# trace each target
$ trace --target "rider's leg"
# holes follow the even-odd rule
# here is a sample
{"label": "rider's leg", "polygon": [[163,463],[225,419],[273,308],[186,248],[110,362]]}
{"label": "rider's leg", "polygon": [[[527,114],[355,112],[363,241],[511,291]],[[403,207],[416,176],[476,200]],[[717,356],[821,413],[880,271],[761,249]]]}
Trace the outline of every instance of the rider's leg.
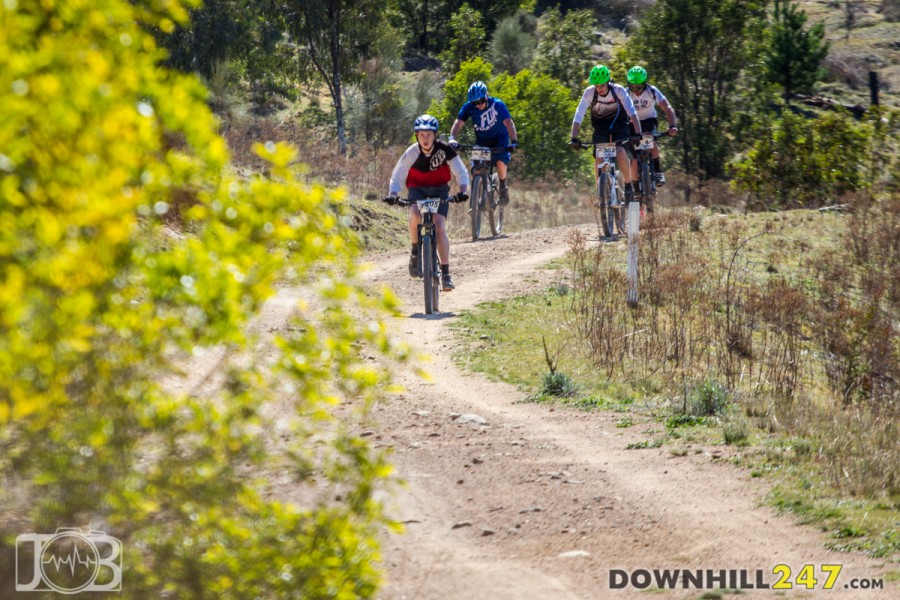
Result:
{"label": "rider's leg", "polygon": [[654,146],[652,150],[652,154],[654,170],[655,174],[655,180],[657,185],[666,185],[666,179],[660,164],[660,155],[658,145],[654,141]]}
{"label": "rider's leg", "polygon": [[437,244],[438,254],[442,265],[446,265],[449,264],[450,254],[450,242],[446,227],[446,218],[440,214],[435,214],[434,219],[436,230]]}
{"label": "rider's leg", "polygon": [[495,165],[499,180],[499,191],[500,201],[505,207],[509,202],[507,172],[507,167],[508,157],[505,162],[501,157],[500,159],[496,160]]}
{"label": "rider's leg", "polygon": [[421,266],[418,255],[418,229],[421,217],[418,206],[411,204],[409,212],[409,228],[411,239],[411,250],[409,260],[409,273],[411,277],[421,277]]}
{"label": "rider's leg", "polygon": [[631,162],[624,147],[620,145],[616,150],[616,160],[618,169],[622,173],[625,184],[625,202],[628,203],[634,200],[635,192],[632,177]]}
{"label": "rider's leg", "polygon": [[418,227],[421,221],[421,216],[417,205],[413,204],[409,206],[409,227],[410,237],[414,250],[417,246],[418,238]]}
{"label": "rider's leg", "polygon": [[442,289],[449,292],[455,288],[450,271],[449,263],[450,257],[450,243],[446,228],[446,216],[437,213],[434,217],[438,253],[441,265],[441,273]]}

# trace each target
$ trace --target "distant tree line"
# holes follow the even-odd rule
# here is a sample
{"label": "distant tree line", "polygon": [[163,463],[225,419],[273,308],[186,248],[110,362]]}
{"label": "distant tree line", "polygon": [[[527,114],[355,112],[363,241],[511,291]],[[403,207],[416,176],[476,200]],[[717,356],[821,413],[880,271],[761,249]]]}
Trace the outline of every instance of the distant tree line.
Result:
{"label": "distant tree line", "polygon": [[[579,169],[581,163],[565,155],[565,139],[575,103],[593,63],[607,63],[620,83],[631,64],[643,64],[650,72],[650,82],[661,88],[678,111],[680,135],[670,143],[666,159],[683,171],[703,179],[729,176],[731,160],[750,146],[744,135],[748,124],[779,119],[778,112],[798,93],[810,93],[825,74],[820,66],[828,51],[822,24],[809,26],[805,13],[789,0],[664,0],[626,3],[613,0],[322,0],[315,2],[292,0],[211,0],[191,13],[190,23],[171,32],[156,31],[156,39],[168,52],[167,64],[212,79],[224,64],[233,78],[256,103],[274,95],[294,97],[301,89],[328,96],[331,105],[321,114],[343,153],[354,143],[382,147],[409,141],[409,120],[435,103],[445,129],[463,101],[461,73],[483,73],[493,92],[511,104],[515,121],[525,123],[551,106],[562,114],[545,121],[557,124],[552,132],[543,128],[536,139],[526,127],[521,136],[521,159],[515,167],[531,175]],[[627,42],[614,46],[603,26],[626,24]],[[569,101],[560,101],[559,90],[568,91]]]}

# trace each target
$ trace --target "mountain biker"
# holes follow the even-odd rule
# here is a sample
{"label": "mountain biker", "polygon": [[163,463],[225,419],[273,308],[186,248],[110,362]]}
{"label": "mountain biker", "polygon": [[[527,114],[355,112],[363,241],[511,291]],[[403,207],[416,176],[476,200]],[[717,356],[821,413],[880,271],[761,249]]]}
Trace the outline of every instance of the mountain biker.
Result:
{"label": "mountain biker", "polygon": [[[625,197],[626,203],[633,201],[635,193],[631,175],[630,162],[632,154],[629,141],[629,119],[633,129],[639,135],[642,131],[635,107],[627,91],[621,85],[611,82],[609,69],[604,65],[595,65],[589,73],[589,85],[585,90],[578,106],[572,124],[570,145],[576,149],[580,143],[577,138],[581,124],[586,112],[590,111],[593,130],[592,144],[614,142],[618,144],[616,151],[616,162],[625,182]],[[600,165],[600,160],[595,157],[595,174]]]}
{"label": "mountain biker", "polygon": [[[469,174],[462,160],[450,145],[437,139],[438,123],[437,118],[424,113],[415,120],[413,128],[417,141],[404,152],[393,170],[389,186],[389,194],[385,201],[389,204],[396,204],[398,194],[404,184],[408,189],[408,197],[410,201],[432,198],[448,199],[451,173],[457,178],[459,192],[449,201],[464,202],[468,200],[467,190],[469,183]],[[450,243],[446,228],[446,219],[449,208],[448,203],[442,203],[438,213],[434,215],[438,254],[441,262],[442,291],[452,291],[455,287],[451,277],[449,265],[450,253]],[[409,214],[409,229],[412,245],[409,261],[409,273],[411,277],[422,277],[418,251],[418,227],[421,221],[421,215],[417,205],[411,204]]]}
{"label": "mountain biker", "polygon": [[[656,131],[658,122],[655,106],[658,104],[665,112],[669,127],[666,133],[670,136],[677,135],[677,122],[674,109],[659,89],[647,83],[648,73],[643,67],[635,65],[627,73],[627,79],[629,86],[629,94],[637,110],[642,130],[646,132]],[[661,186],[666,184],[666,179],[660,165],[659,150],[655,140],[652,153],[656,184]],[[632,163],[633,172],[637,173],[637,160]],[[637,135],[632,129],[632,135]]]}
{"label": "mountain biker", "polygon": [[[476,135],[476,145],[494,148],[510,148],[514,151],[518,147],[517,134],[514,123],[506,106],[501,99],[489,97],[486,83],[477,80],[468,87],[467,101],[460,110],[450,132],[449,143],[454,149],[459,145],[455,137],[471,116]],[[506,206],[509,202],[507,175],[507,166],[512,158],[509,150],[501,152],[492,152],[492,160],[498,173],[500,200],[501,205]]]}

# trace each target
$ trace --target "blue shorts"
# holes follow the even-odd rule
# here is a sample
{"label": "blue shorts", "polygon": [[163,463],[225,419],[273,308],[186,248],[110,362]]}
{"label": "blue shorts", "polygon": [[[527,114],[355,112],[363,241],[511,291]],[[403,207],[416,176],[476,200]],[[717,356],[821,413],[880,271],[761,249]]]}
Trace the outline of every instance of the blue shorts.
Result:
{"label": "blue shorts", "polygon": [[511,159],[511,154],[505,150],[509,145],[509,141],[508,138],[496,138],[480,139],[476,138],[476,145],[494,148],[499,147],[504,149],[503,151],[492,151],[492,164],[496,165],[498,161],[508,165]]}
{"label": "blue shorts", "polygon": [[[411,201],[420,200],[428,198],[437,198],[448,199],[450,188],[448,184],[442,186],[426,186],[409,188],[408,193],[408,199]],[[449,202],[443,202],[439,208],[438,213],[446,218],[449,211]]]}

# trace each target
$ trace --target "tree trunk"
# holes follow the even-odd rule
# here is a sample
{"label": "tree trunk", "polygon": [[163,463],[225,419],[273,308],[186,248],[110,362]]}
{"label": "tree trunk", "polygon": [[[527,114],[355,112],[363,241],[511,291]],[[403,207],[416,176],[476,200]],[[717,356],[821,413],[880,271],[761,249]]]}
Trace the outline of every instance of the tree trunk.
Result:
{"label": "tree trunk", "polygon": [[428,0],[424,0],[423,4],[422,17],[422,31],[420,35],[419,45],[420,51],[427,52],[428,20]]}
{"label": "tree trunk", "polygon": [[342,86],[340,64],[341,1],[339,0],[332,0],[330,13],[332,25],[331,34],[331,53],[332,71],[331,75],[332,83],[330,89],[335,110],[336,122],[340,154],[345,155],[347,150],[346,137],[342,99]]}

